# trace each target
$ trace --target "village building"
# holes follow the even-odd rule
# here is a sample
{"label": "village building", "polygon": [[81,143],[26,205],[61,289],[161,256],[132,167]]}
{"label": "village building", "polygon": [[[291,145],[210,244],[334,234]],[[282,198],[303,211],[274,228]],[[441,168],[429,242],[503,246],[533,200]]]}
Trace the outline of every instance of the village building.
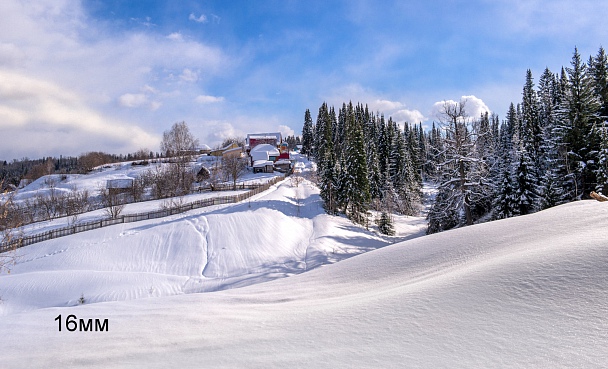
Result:
{"label": "village building", "polygon": [[110,196],[131,192],[133,186],[133,179],[129,178],[123,179],[115,179],[107,180],[106,185],[106,190],[107,188]]}
{"label": "village building", "polygon": [[274,163],[273,161],[265,160],[258,160],[254,162],[253,163],[252,167],[253,169],[253,173],[272,173],[274,170]]}
{"label": "village building", "polygon": [[275,148],[283,142],[281,133],[277,132],[271,133],[265,133],[247,134],[246,141],[246,145],[251,149],[255,148],[257,145],[264,144],[269,144],[274,146]]}
{"label": "village building", "polygon": [[280,154],[279,150],[274,146],[270,144],[260,144],[255,147],[251,149],[249,153],[251,161],[250,162],[252,167],[254,162],[261,160],[275,162],[279,158]]}
{"label": "village building", "polygon": [[208,145],[204,144],[203,144],[197,149],[199,154],[208,155],[210,155],[212,150]]}
{"label": "village building", "polygon": [[282,142],[279,146],[279,155],[278,160],[290,160],[289,147],[288,143],[286,142]]}
{"label": "village building", "polygon": [[[278,132],[274,133],[264,133],[248,134],[246,139],[247,147],[247,152],[249,156],[250,165],[253,169],[253,173],[264,172],[271,172],[275,170],[284,172],[288,172],[291,168],[292,164],[289,152],[289,146],[287,142],[283,142],[281,133]],[[272,162],[272,169],[270,164]]]}
{"label": "village building", "polygon": [[286,173],[290,171],[292,166],[292,162],[290,160],[286,159],[278,159],[274,164],[275,171],[276,170],[280,172],[285,173]]}
{"label": "village building", "polygon": [[238,146],[237,147],[225,150],[224,152],[223,150],[222,156],[223,158],[232,157],[243,157],[244,155],[243,148]]}
{"label": "village building", "polygon": [[239,148],[238,144],[236,143],[232,143],[222,148],[216,149],[211,151],[210,154],[213,156],[218,156],[216,157],[223,156],[224,151],[230,150],[232,149]]}

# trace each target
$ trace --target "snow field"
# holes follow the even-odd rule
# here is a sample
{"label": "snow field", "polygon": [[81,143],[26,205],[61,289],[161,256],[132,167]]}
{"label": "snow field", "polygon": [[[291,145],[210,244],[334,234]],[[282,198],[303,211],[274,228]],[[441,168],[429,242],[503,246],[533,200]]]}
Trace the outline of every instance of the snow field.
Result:
{"label": "snow field", "polygon": [[4,302],[0,307],[0,314],[6,315],[37,308],[75,306],[82,295],[88,303],[127,300],[187,293],[206,292],[245,286],[299,273],[389,244],[386,239],[364,231],[345,219],[326,215],[321,207],[318,191],[312,184],[305,182],[296,188],[287,180],[240,204],[209,207],[170,217],[140,222],[116,225],[43,242],[19,249],[17,253],[17,262],[10,275],[0,277],[0,295]]}
{"label": "snow field", "polygon": [[[19,368],[54,367],[122,368],[126,367],[303,368],[455,368],[603,368],[608,360],[608,237],[603,231],[608,215],[606,204],[587,201],[567,204],[535,214],[472,226],[424,237],[424,218],[395,217],[396,237],[384,237],[354,225],[344,218],[327,216],[323,211],[317,188],[306,181],[296,187],[289,179],[239,204],[215,206],[157,220],[118,225],[24,247],[11,274],[0,276],[0,332],[0,348],[2,367]],[[71,314],[81,319],[108,319],[108,332],[58,332],[56,318],[60,313],[64,320]],[[78,304],[82,294],[86,304]]]}
{"label": "snow field", "polygon": [[[0,330],[12,333],[0,336],[4,364],[14,368],[44,366],[118,368],[126,367],[303,368],[355,367],[360,368],[486,368],[490,367],[577,368],[603,368],[608,359],[608,302],[606,298],[608,290],[608,238],[599,229],[608,216],[608,206],[593,202],[577,202],[530,215],[468,227],[403,242],[288,278],[214,293],[192,294],[34,310],[10,315],[0,321]],[[81,318],[108,318],[109,332],[58,332],[53,319],[58,315],[74,314]]]}

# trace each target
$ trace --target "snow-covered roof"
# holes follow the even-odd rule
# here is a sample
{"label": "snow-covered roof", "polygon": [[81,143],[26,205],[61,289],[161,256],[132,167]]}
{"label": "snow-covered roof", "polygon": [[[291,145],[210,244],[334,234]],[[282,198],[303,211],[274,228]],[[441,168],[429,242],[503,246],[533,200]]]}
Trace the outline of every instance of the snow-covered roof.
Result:
{"label": "snow-covered roof", "polygon": [[273,166],[275,164],[271,161],[265,160],[256,160],[255,162],[254,160],[253,167],[255,168],[264,167],[269,165]]}
{"label": "snow-covered roof", "polygon": [[280,165],[291,164],[291,161],[286,159],[281,159],[277,161],[276,160],[275,164]]}
{"label": "snow-covered roof", "polygon": [[282,140],[282,136],[280,132],[271,132],[269,133],[261,133],[247,134],[246,140],[248,145],[249,143],[250,145],[250,139],[258,139],[256,140],[263,139],[275,139],[277,143],[281,142]]}
{"label": "snow-covered roof", "polygon": [[260,144],[251,149],[251,152],[266,152],[270,155],[279,155],[279,151],[278,150],[275,146],[268,144]]}
{"label": "snow-covered roof", "polygon": [[242,151],[242,148],[241,147],[238,147],[234,148],[228,149],[224,151],[223,152],[223,153],[227,153],[239,151]]}
{"label": "snow-covered roof", "polygon": [[222,151],[224,151],[234,148],[235,143],[230,143],[230,144],[220,149]]}

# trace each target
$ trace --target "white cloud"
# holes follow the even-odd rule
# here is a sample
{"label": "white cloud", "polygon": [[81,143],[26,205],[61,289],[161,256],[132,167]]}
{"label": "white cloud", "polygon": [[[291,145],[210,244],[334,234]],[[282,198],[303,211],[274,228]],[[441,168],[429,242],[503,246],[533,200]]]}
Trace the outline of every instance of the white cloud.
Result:
{"label": "white cloud", "polygon": [[417,110],[402,109],[397,111],[391,115],[393,119],[398,122],[402,122],[403,121],[407,122],[411,124],[416,124],[420,122],[423,122],[427,120],[422,113]]}
{"label": "white cloud", "polygon": [[351,85],[342,86],[334,91],[334,95],[326,100],[331,104],[340,104],[334,105],[337,109],[342,107],[342,102],[352,101],[354,103],[360,102],[364,104],[368,104],[368,110],[373,114],[380,113],[386,117],[390,117],[399,122],[406,121],[413,124],[426,121],[427,119],[419,110],[406,108],[406,104],[402,102],[383,98],[378,98],[378,93],[364,88],[358,84],[349,84]]}
{"label": "white cloud", "polygon": [[213,121],[209,122],[205,122],[206,131],[209,132],[205,138],[203,143],[207,144],[212,147],[219,144],[224,140],[228,138],[235,137],[245,137],[245,133],[241,130],[236,128],[230,123],[223,121]]}
{"label": "white cloud", "polygon": [[165,37],[168,39],[176,41],[184,41],[183,36],[182,34],[178,32],[174,32]]}
{"label": "white cloud", "polygon": [[[202,86],[193,83],[179,85],[175,82],[199,82],[199,69],[213,75],[231,66],[233,62],[217,47],[211,47],[192,39],[185,39],[181,33],[161,34],[152,28],[118,31],[108,23],[92,21],[84,10],[80,0],[36,0],[36,4],[15,0],[0,1],[0,12],[4,17],[0,25],[0,70],[1,74],[0,125],[12,131],[2,131],[2,136],[10,135],[11,139],[4,141],[0,148],[0,157],[10,154],[16,157],[57,154],[74,155],[86,150],[103,150],[114,147],[124,152],[136,150],[140,145],[136,138],[152,137],[183,114],[187,103],[201,92]],[[41,140],[35,145],[36,140],[17,140],[27,132],[38,136],[40,127],[48,128],[47,135],[59,132],[56,128],[61,126],[63,149],[57,140]],[[73,128],[69,125],[73,116],[79,116],[82,121],[97,122],[96,133],[89,138],[83,133],[91,130],[85,126]],[[28,79],[23,76],[30,76],[29,88],[18,85]],[[124,132],[133,131],[123,136],[110,134],[110,132]],[[178,78],[171,80],[167,76],[175,71]],[[69,99],[59,98],[57,92],[69,95]],[[138,126],[145,126],[149,133],[140,132]],[[159,143],[145,142],[145,146],[154,147]],[[152,25],[152,19],[144,19],[145,23]],[[117,105],[128,109],[116,109]],[[107,132],[101,128],[105,123]],[[178,92],[182,98],[174,97]],[[113,136],[117,142],[110,142]],[[54,88],[41,88],[46,85]]]}
{"label": "white cloud", "polygon": [[377,99],[376,100],[370,103],[369,104],[369,108],[373,111],[378,111],[383,112],[394,111],[403,107],[405,106],[401,103],[396,101]]}
{"label": "white cloud", "polygon": [[0,78],[3,82],[0,86],[0,128],[11,140],[4,145],[0,151],[0,155],[18,157],[20,151],[39,155],[62,154],[69,152],[73,154],[93,150],[123,150],[125,152],[141,146],[156,147],[160,139],[137,126],[120,120],[105,117],[95,110],[88,107],[79,96],[51,82],[0,70]]}
{"label": "white cloud", "polygon": [[504,16],[499,18],[498,22],[503,22],[507,27],[498,27],[497,30],[507,32],[511,35],[524,38],[543,36],[549,36],[561,38],[570,38],[574,35],[579,35],[583,33],[588,33],[605,36],[607,32],[603,24],[608,5],[604,2],[593,0],[580,0],[576,1],[564,0],[543,1],[535,0],[527,1],[508,1],[496,2],[497,12]]}
{"label": "white cloud", "polygon": [[199,23],[206,23],[207,21],[207,17],[203,14],[197,17],[194,13],[191,13],[189,16],[189,20]]}
{"label": "white cloud", "polygon": [[202,104],[207,104],[223,102],[224,101],[224,97],[219,97],[207,95],[200,95],[195,98],[195,102]]}
{"label": "white cloud", "polygon": [[198,73],[186,68],[186,70],[185,68],[180,76],[179,75],[180,80],[187,82],[196,82],[198,79]]}
{"label": "white cloud", "polygon": [[12,43],[0,43],[0,66],[8,66],[10,67],[17,66],[23,63],[26,57],[25,52],[18,47]]}
{"label": "white cloud", "polygon": [[137,108],[142,106],[148,103],[148,97],[144,94],[133,94],[127,93],[120,96],[119,100],[119,104],[124,107],[131,108]]}
{"label": "white cloud", "polygon": [[479,98],[473,95],[467,96],[462,96],[462,100],[466,100],[466,105],[465,105],[467,113],[473,118],[475,119],[479,118],[482,114],[487,112],[491,114],[491,111],[485,103]]}
{"label": "white cloud", "polygon": [[289,127],[285,125],[280,125],[278,126],[278,130],[282,135],[284,139],[287,136],[291,136],[295,135],[295,131]]}
{"label": "white cloud", "polygon": [[156,111],[158,109],[162,106],[162,102],[158,101],[152,101],[149,105],[149,109],[152,111]]}
{"label": "white cloud", "polygon": [[[460,102],[465,102],[465,111],[466,115],[470,118],[475,119],[479,118],[481,114],[486,112],[491,113],[490,109],[486,105],[481,99],[473,95],[461,96]],[[432,110],[432,115],[439,119],[444,119],[441,115],[442,110],[445,104],[456,104],[457,102],[453,100],[445,100],[434,103]]]}
{"label": "white cloud", "polygon": [[151,86],[147,85],[146,85],[142,88],[142,92],[150,94],[158,94],[159,92],[159,91]]}

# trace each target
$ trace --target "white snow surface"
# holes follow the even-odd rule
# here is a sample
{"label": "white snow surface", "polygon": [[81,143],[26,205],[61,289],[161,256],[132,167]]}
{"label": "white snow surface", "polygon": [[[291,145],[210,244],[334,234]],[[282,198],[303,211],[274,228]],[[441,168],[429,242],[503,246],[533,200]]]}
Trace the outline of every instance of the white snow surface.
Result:
{"label": "white snow surface", "polygon": [[[8,368],[140,368],[404,368],[603,368],[608,361],[608,296],[608,207],[602,203],[587,201],[568,204],[531,215],[472,226],[384,246],[393,238],[383,238],[339,218],[322,214],[317,189],[306,183],[294,188],[286,181],[248,202],[188,213],[166,219],[115,226],[27,246],[10,275],[0,276],[0,366]],[[55,319],[60,313],[65,320],[70,313],[81,319],[108,319],[108,332],[60,332]],[[396,226],[411,231],[402,238],[419,236],[422,228]],[[82,293],[87,303],[77,305]]]}

